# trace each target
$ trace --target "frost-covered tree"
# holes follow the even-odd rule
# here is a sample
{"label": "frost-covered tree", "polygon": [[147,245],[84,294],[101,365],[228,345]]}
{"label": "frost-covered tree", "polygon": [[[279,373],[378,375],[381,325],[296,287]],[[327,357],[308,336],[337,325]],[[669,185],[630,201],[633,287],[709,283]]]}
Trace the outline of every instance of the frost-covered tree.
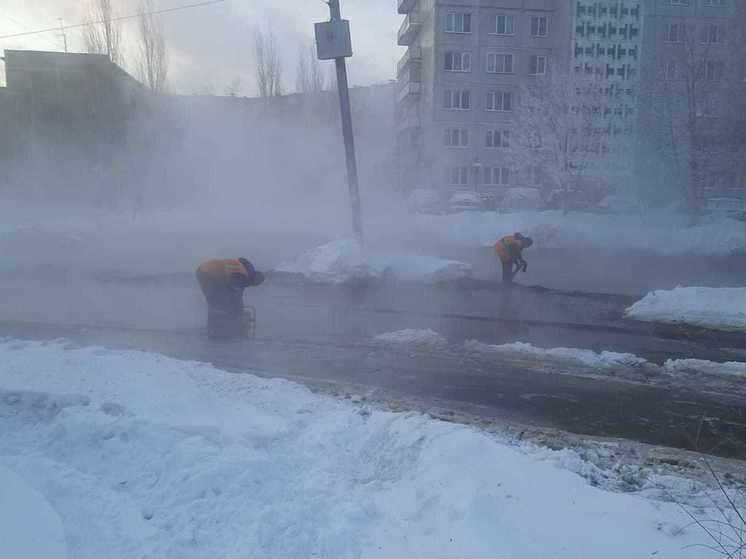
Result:
{"label": "frost-covered tree", "polygon": [[520,89],[517,100],[501,98],[504,110],[508,108],[507,103],[514,104],[514,123],[508,145],[509,158],[516,172],[523,173],[531,167],[540,169],[549,179],[553,186],[563,191],[563,210],[567,213],[570,188],[578,183],[578,179],[586,174],[593,165],[601,150],[600,140],[594,132],[593,119],[600,107],[599,96],[593,83],[582,86],[573,83],[565,73],[553,72]]}
{"label": "frost-covered tree", "polygon": [[693,223],[697,221],[705,199],[713,192],[725,187],[734,180],[734,169],[744,158],[743,124],[743,97],[746,92],[743,81],[743,69],[737,67],[744,58],[736,54],[739,50],[743,53],[743,35],[737,25],[727,28],[722,24],[684,20],[668,28],[666,40],[670,45],[666,59],[661,58],[656,74],[646,79],[641,105],[645,113],[642,130],[644,155],[655,162],[663,171],[658,173],[677,185]]}

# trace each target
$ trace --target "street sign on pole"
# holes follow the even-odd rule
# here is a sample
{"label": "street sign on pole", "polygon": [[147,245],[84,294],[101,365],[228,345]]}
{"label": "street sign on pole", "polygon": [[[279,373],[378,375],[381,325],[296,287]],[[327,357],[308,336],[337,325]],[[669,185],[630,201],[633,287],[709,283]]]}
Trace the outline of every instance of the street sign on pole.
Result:
{"label": "street sign on pole", "polygon": [[349,22],[341,18],[339,0],[328,0],[330,12],[330,21],[322,23],[316,25],[316,32],[317,54],[319,59],[335,59],[336,72],[340,103],[342,126],[345,149],[350,199],[351,203],[354,233],[357,239],[362,245],[363,239],[363,231],[357,165],[352,124],[351,108],[345,58],[352,56],[352,49]]}
{"label": "street sign on pole", "polygon": [[349,21],[345,20],[331,20],[333,21],[319,23],[315,24],[315,33],[318,57],[321,60],[328,60],[351,57],[352,55],[351,37]]}

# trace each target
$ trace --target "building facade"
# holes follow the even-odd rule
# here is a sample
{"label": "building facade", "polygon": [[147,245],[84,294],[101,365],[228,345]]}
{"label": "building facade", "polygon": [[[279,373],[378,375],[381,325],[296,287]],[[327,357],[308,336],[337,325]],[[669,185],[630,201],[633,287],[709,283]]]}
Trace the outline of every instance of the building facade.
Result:
{"label": "building facade", "polygon": [[644,0],[646,28],[643,39],[643,57],[638,142],[639,175],[649,190],[683,191],[691,203],[701,205],[704,199],[716,196],[743,196],[745,184],[743,164],[744,154],[735,144],[744,124],[744,96],[746,92],[746,66],[744,5],[738,5],[743,0]]}
{"label": "building facade", "polygon": [[649,94],[676,65],[671,57],[686,30],[701,59],[705,52],[704,80],[716,80],[731,63],[714,54],[726,47],[727,28],[733,24],[733,0],[399,0],[398,9],[405,17],[398,35],[398,43],[407,48],[397,67],[399,85],[397,146],[401,188],[438,188],[447,193],[466,189],[488,194],[522,186],[557,188],[557,180],[533,165],[518,164],[508,156],[512,136],[525,125],[516,113],[523,95],[557,76],[572,88],[566,103],[577,122],[567,125],[569,140],[567,147],[588,179],[596,177],[608,189],[630,188],[639,173],[649,173],[650,150],[643,147],[649,129],[661,123],[651,115]]}
{"label": "building facade", "polygon": [[399,12],[406,16],[398,35],[399,44],[408,48],[397,67],[399,88],[397,149],[400,155],[401,187],[437,187],[446,191],[473,189],[488,193],[523,184],[522,170],[514,170],[508,163],[507,149],[510,144],[514,111],[521,88],[547,74],[553,64],[566,64],[570,38],[563,30],[569,27],[569,6],[565,0],[509,0],[505,1],[443,0],[399,0]]}

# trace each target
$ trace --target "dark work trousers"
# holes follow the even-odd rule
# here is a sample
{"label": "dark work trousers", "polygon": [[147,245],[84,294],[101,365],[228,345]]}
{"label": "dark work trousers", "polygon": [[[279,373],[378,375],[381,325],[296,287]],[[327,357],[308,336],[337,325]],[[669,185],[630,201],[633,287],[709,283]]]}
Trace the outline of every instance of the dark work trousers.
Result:
{"label": "dark work trousers", "polygon": [[502,261],[502,280],[503,284],[507,284],[509,285],[513,283],[513,262],[506,262]]}
{"label": "dark work trousers", "polygon": [[236,290],[208,275],[197,270],[197,280],[208,304],[207,327],[208,335],[213,338],[231,338],[242,337],[248,332],[243,313],[243,290]]}

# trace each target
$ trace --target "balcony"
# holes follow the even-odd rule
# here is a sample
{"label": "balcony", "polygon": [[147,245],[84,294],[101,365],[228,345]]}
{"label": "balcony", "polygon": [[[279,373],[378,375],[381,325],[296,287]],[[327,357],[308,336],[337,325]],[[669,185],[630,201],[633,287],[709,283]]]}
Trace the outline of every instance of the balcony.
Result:
{"label": "balcony", "polygon": [[398,46],[410,46],[414,42],[422,27],[421,15],[412,12],[411,14],[407,15],[398,32]]}
{"label": "balcony", "polygon": [[413,11],[416,5],[417,0],[398,0],[398,14],[407,14]]}
{"label": "balcony", "polygon": [[418,99],[421,93],[422,88],[421,83],[417,82],[409,82],[400,87],[398,98],[398,102],[401,104]]}
{"label": "balcony", "polygon": [[402,72],[412,63],[420,63],[422,58],[422,52],[420,47],[413,46],[408,49],[404,55],[400,60],[397,65],[397,76],[401,76]]}

